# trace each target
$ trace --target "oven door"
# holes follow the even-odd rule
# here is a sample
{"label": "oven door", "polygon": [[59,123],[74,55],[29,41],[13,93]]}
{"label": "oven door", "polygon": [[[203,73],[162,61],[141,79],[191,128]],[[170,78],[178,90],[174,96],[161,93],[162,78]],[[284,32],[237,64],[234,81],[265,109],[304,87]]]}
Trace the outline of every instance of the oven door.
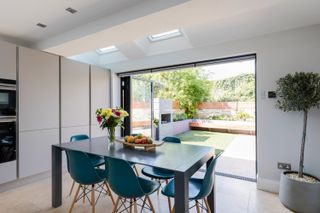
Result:
{"label": "oven door", "polygon": [[0,86],[0,116],[15,116],[16,114],[16,91],[14,90],[2,89]]}
{"label": "oven door", "polygon": [[16,160],[16,122],[14,121],[8,121],[4,122],[3,120],[0,120],[0,163],[8,162],[11,161]]}

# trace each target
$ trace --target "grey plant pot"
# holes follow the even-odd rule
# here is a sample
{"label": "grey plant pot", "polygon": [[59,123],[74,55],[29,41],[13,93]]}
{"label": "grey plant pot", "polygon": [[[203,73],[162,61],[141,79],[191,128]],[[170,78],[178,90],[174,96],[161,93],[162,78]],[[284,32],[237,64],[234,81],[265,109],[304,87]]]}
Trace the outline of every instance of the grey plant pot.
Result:
{"label": "grey plant pot", "polygon": [[279,196],[281,203],[289,209],[301,213],[320,213],[320,184],[307,183],[294,180],[289,178],[286,174],[289,173],[298,173],[294,171],[286,171],[281,174]]}

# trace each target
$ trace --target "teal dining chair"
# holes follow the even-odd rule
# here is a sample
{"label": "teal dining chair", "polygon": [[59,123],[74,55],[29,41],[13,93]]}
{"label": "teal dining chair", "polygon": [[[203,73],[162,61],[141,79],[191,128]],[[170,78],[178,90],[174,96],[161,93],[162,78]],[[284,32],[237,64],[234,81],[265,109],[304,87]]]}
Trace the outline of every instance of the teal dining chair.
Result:
{"label": "teal dining chair", "polygon": [[[108,170],[96,168],[92,163],[89,158],[88,154],[78,151],[70,150],[66,150],[68,167],[69,168],[69,172],[73,180],[79,184],[75,195],[68,213],[71,213],[75,204],[79,200],[87,198],[92,207],[92,212],[95,212],[95,206],[102,193],[103,194],[110,196],[111,199],[114,205],[115,204],[113,196],[107,181],[108,174]],[[95,196],[95,192],[100,192],[96,200]],[[79,194],[81,188],[83,189],[81,194]],[[91,198],[87,195],[91,193]],[[106,188],[103,187],[106,186]]]}
{"label": "teal dining chair", "polygon": [[[208,196],[212,190],[214,185],[214,172],[216,163],[219,157],[221,156],[222,152],[220,152],[212,161],[209,165],[206,171],[205,175],[203,179],[197,178],[190,178],[189,181],[189,201],[195,201],[195,207],[197,208],[197,212],[200,213],[200,207],[207,210],[207,212],[211,213],[212,211],[209,206],[207,199]],[[174,198],[175,194],[174,188],[175,182],[173,178],[162,190],[162,194],[168,197]],[[198,201],[204,200],[205,208],[203,204]],[[173,212],[173,208],[172,210],[170,207],[169,212]]]}
{"label": "teal dining chair", "polygon": [[[95,167],[99,167],[105,164],[104,159],[104,158],[100,156],[88,154],[90,160],[94,166]],[[84,134],[78,134],[80,135],[75,135],[71,136],[70,141],[71,142],[76,142],[86,140],[90,139],[89,138],[89,136]],[[71,195],[75,184],[75,181],[73,181],[69,194],[69,196]],[[67,168],[68,170],[70,169],[68,168]]]}
{"label": "teal dining chair", "polygon": [[[150,180],[145,179],[136,175],[133,169],[129,163],[124,160],[105,157],[106,166],[108,169],[108,182],[110,187],[114,193],[118,195],[116,202],[112,211],[114,213],[121,209],[123,205],[125,209],[121,211],[127,211],[129,208],[132,213],[132,207],[134,208],[134,212],[137,212],[137,201],[144,197],[142,206],[141,207],[141,213],[145,206],[150,208],[151,212],[155,212],[152,202],[149,196],[150,195],[159,189],[160,185],[158,182]],[[130,204],[127,208],[125,205],[127,200],[129,200]],[[121,205],[119,206],[120,201]]]}
{"label": "teal dining chair", "polygon": [[[168,180],[174,178],[174,172],[166,169],[163,169],[151,167],[144,167],[141,171],[143,175],[144,175],[151,178],[157,180],[161,185],[161,180],[164,180],[166,184],[168,184]],[[179,138],[170,136],[171,137],[165,137],[163,140],[163,141],[173,143],[181,143],[181,141]],[[171,204],[170,197],[168,197],[168,201],[169,209],[171,209]],[[159,194],[159,191],[158,192]]]}

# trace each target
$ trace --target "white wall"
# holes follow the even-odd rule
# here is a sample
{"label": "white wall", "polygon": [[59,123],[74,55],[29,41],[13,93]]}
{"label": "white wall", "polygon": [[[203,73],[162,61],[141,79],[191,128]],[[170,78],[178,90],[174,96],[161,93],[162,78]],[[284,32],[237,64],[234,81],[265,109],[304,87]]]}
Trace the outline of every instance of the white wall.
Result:
{"label": "white wall", "polygon": [[[288,73],[293,73],[297,71],[307,71],[320,72],[320,25],[253,38],[240,41],[236,41],[218,45],[182,51],[169,54],[154,56],[139,60],[130,61],[130,63],[120,63],[112,65],[114,72],[134,70],[145,68],[190,62],[253,53],[257,53],[257,91],[258,95],[257,100],[257,140],[258,170],[259,174],[258,181],[258,188],[278,192],[278,184],[281,171],[277,169],[277,162],[286,162],[291,163],[294,169],[298,169],[299,149],[302,130],[302,114],[294,112],[292,113],[286,113],[279,110],[274,107],[275,101],[272,99],[263,99],[261,95],[262,91],[274,90],[276,87],[276,80]],[[305,162],[305,172],[315,175],[320,177],[320,165],[319,167],[320,156],[318,153],[320,149],[320,133],[319,129],[320,119],[320,110],[313,110],[310,114]],[[114,97],[119,96],[114,93]]]}
{"label": "white wall", "polygon": [[[120,99],[120,79],[115,73],[111,71],[110,74],[111,72],[111,107],[114,108],[120,106],[121,106]],[[121,131],[120,127],[117,127],[116,130],[116,136],[119,137],[121,133]]]}

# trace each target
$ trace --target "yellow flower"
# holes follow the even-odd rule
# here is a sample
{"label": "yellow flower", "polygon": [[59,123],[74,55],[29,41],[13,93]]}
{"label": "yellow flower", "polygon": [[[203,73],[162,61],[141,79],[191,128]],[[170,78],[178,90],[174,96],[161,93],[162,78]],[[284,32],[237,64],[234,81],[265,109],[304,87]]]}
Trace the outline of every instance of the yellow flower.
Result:
{"label": "yellow flower", "polygon": [[119,110],[120,114],[120,117],[123,117],[121,118],[126,117],[130,115],[124,110]]}
{"label": "yellow flower", "polygon": [[101,116],[107,119],[112,115],[112,109],[108,108],[104,109],[102,109],[101,114]]}

